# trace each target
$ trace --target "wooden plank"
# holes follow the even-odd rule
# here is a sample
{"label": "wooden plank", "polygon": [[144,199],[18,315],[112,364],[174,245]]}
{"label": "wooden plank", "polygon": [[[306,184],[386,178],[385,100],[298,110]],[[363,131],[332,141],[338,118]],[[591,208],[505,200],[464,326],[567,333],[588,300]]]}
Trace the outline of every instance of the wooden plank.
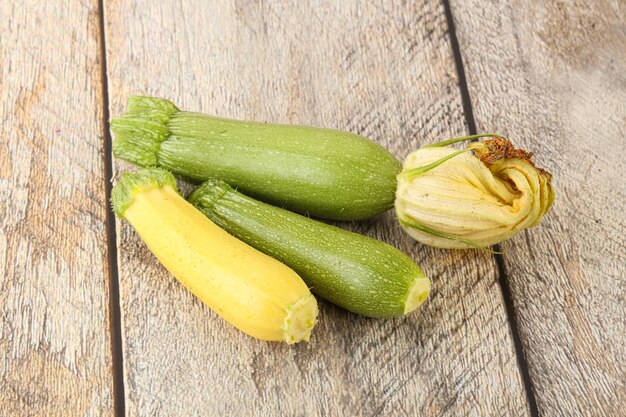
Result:
{"label": "wooden plank", "polygon": [[499,131],[534,153],[539,164],[553,173],[556,190],[556,204],[541,226],[520,235],[503,245],[506,270],[512,293],[522,341],[539,410],[543,416],[622,415],[626,406],[626,333],[625,308],[626,295],[624,254],[626,225],[624,214],[626,164],[623,157],[626,132],[626,10],[623,3],[609,1],[544,3],[523,1],[488,3],[475,0],[453,2],[453,10],[479,131]]}
{"label": "wooden plank", "polygon": [[106,203],[102,140],[102,103],[99,55],[97,2],[26,2],[0,2],[0,91],[0,314],[0,416],[111,416],[113,412],[113,385],[108,306],[108,278],[105,224]]}
{"label": "wooden plank", "polygon": [[[528,415],[528,410],[492,257],[478,252],[447,251],[424,248],[401,233],[391,212],[381,218],[349,227],[392,243],[417,260],[434,282],[432,297],[419,312],[404,319],[376,320],[361,318],[322,302],[320,322],[310,343],[290,347],[254,341],[225,324],[166,273],[127,224],[119,223],[119,267],[123,320],[126,400],[128,415],[498,415]],[[123,112],[128,94],[150,94],[170,98],[183,108],[230,117],[342,128],[372,137],[402,157],[419,145],[464,133],[462,108],[443,9],[438,1],[409,4],[390,2],[377,6],[366,2],[284,3],[223,1],[206,8],[202,2],[138,2],[110,1],[106,6],[109,81],[113,115]],[[117,161],[117,174],[132,167]]]}

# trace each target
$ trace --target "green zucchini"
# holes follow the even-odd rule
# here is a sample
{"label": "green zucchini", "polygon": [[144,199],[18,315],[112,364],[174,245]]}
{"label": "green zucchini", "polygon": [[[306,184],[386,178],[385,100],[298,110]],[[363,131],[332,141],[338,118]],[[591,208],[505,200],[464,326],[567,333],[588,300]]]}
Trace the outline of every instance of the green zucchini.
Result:
{"label": "green zucchini", "polygon": [[266,202],[318,217],[340,220],[357,220],[371,217],[393,207],[396,187],[396,177],[401,171],[401,163],[383,147],[368,139],[355,134],[329,129],[232,120],[182,111],[168,100],[137,96],[129,98],[127,113],[111,120],[111,127],[116,137],[112,147],[115,156],[145,167],[161,167],[192,180],[201,181],[219,177],[247,194]]}
{"label": "green zucchini", "polygon": [[352,312],[371,317],[390,317],[401,316],[415,310],[426,298],[430,290],[430,282],[415,263],[407,256],[395,248],[378,240],[350,232],[253,199],[238,192],[222,180],[208,180],[189,195],[188,200],[211,220],[232,235],[289,266],[299,274],[314,293]]}

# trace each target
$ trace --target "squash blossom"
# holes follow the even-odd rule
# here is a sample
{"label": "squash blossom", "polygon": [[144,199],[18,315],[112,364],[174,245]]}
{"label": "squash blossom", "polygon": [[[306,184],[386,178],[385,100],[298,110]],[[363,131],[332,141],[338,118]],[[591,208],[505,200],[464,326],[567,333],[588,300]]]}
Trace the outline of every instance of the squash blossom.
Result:
{"label": "squash blossom", "polygon": [[[522,230],[537,225],[553,203],[554,197],[550,174],[534,165],[531,159],[532,154],[514,147],[506,138],[490,135],[474,135],[423,147],[409,154],[398,177],[395,205],[398,220],[405,231],[416,240],[427,245],[443,248],[468,248],[473,247],[482,249],[505,240]],[[471,143],[466,149],[458,150],[447,146],[457,142],[484,136],[492,137],[482,142]]]}

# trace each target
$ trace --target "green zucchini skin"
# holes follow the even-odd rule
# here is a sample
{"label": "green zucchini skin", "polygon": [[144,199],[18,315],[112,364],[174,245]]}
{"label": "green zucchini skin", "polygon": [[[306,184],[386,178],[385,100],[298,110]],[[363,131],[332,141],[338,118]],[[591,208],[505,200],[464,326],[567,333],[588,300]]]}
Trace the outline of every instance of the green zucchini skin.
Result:
{"label": "green zucchini skin", "polygon": [[113,147],[115,156],[143,166],[158,166],[189,179],[200,182],[212,178],[220,178],[248,194],[263,201],[316,217],[340,220],[358,220],[372,217],[393,207],[396,187],[396,177],[401,171],[401,163],[383,147],[364,137],[355,134],[329,129],[232,120],[183,111],[167,100],[147,97],[130,97],[127,113],[110,121],[116,137]]}
{"label": "green zucchini skin", "polygon": [[[313,293],[352,312],[366,316],[382,318],[402,316],[416,308],[427,296],[430,289],[430,282],[415,263],[407,256],[395,248],[378,240],[344,230],[253,199],[238,192],[221,180],[208,180],[189,195],[188,200],[215,223],[236,237],[294,269],[305,281]],[[409,301],[409,294],[413,294],[413,301]]]}

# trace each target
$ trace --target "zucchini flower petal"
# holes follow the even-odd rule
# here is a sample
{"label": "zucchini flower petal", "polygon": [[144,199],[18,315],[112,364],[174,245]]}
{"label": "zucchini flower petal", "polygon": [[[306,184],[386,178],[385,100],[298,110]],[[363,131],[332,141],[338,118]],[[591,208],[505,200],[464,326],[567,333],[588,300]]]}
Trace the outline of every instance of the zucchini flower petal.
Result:
{"label": "zucchini flower petal", "polygon": [[[531,153],[516,148],[506,139],[492,135],[474,135],[420,148],[406,157],[402,172],[398,176],[395,206],[398,219],[402,227],[411,237],[424,244],[435,247],[460,249],[473,247],[482,249],[505,240],[522,230],[537,225],[552,205],[554,197],[550,174],[542,169],[535,167],[531,160]],[[483,136],[493,137],[485,141],[472,143],[465,150],[457,150],[446,145]]]}

